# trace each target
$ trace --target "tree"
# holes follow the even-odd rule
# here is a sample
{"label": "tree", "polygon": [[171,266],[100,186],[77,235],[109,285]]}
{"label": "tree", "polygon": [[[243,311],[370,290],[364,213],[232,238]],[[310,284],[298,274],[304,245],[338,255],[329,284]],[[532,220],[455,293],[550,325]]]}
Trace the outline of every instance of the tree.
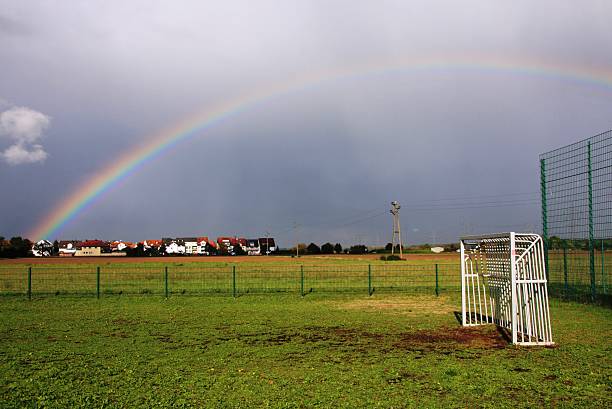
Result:
{"label": "tree", "polygon": [[145,253],[147,256],[154,257],[160,256],[160,248],[153,246],[152,246],[145,250]]}
{"label": "tree", "polygon": [[343,249],[340,243],[336,243],[334,247],[334,252],[337,254],[341,254],[343,250]]}
{"label": "tree", "polygon": [[32,243],[30,240],[21,238],[20,235],[16,237],[12,237],[9,242],[9,246],[8,251],[5,251],[5,257],[13,258],[22,257],[27,257],[31,255]]}
{"label": "tree", "polygon": [[353,245],[355,246],[351,246],[349,252],[351,254],[366,254],[368,251],[366,246],[364,245]]}
{"label": "tree", "polygon": [[222,256],[226,256],[230,255],[230,252],[228,247],[224,242],[220,242],[222,243],[219,243],[218,255]]}
{"label": "tree", "polygon": [[146,255],[144,250],[144,246],[143,243],[138,243],[136,247],[135,248],[131,248],[131,247],[126,248],[126,256],[131,257],[142,257]]}
{"label": "tree", "polygon": [[53,243],[53,246],[52,255],[56,256],[59,255],[59,243],[56,239]]}
{"label": "tree", "polygon": [[310,254],[320,254],[321,252],[321,250],[319,246],[314,243],[310,243],[307,248],[307,252]]}
{"label": "tree", "polygon": [[211,245],[209,244],[211,243],[206,243],[205,248],[205,252],[209,255],[217,255],[217,249]]}
{"label": "tree", "polygon": [[393,248],[393,247],[392,243],[387,243],[385,247],[385,251],[386,251],[390,252]]}
{"label": "tree", "polygon": [[246,253],[240,244],[237,244],[233,246],[234,254],[238,256],[242,256],[247,254]]}
{"label": "tree", "polygon": [[334,252],[334,245],[330,244],[332,243],[327,242],[321,246],[321,253],[324,254],[333,254]]}

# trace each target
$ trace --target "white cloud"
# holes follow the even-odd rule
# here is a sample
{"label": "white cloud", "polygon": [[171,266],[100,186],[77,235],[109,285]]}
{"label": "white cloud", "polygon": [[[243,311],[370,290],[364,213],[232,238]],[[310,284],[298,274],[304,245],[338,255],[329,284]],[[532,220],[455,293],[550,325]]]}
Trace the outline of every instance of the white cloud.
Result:
{"label": "white cloud", "polygon": [[36,144],[29,147],[25,147],[21,144],[15,144],[6,149],[1,155],[8,164],[13,165],[40,162],[45,160],[48,155],[43,149],[41,145]]}
{"label": "white cloud", "polygon": [[42,113],[26,107],[13,107],[0,113],[0,135],[12,141],[14,143],[3,151],[0,155],[8,164],[13,165],[40,162],[45,160],[48,155],[43,148],[38,142],[42,137],[44,131],[50,126],[50,117]]}

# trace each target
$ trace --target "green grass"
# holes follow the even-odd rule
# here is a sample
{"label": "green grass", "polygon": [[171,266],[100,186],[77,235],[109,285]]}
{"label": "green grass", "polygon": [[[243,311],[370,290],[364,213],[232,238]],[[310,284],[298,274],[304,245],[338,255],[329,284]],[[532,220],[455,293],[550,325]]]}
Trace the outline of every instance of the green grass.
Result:
{"label": "green grass", "polygon": [[[102,296],[110,294],[166,294],[166,270],[169,294],[223,293],[286,292],[298,293],[305,292],[334,292],[405,291],[409,290],[434,292],[436,285],[436,263],[409,264],[405,262],[396,262],[369,264],[363,262],[359,263],[313,264],[281,263],[271,262],[258,264],[245,262],[234,265],[207,263],[160,266],[145,263],[97,265],[69,265],[0,266],[0,295],[25,295],[28,290],[28,270],[31,271],[31,290],[34,295],[79,294],[91,296],[98,293],[98,271],[99,275],[99,291]],[[438,264],[438,284],[441,291],[453,289],[458,291],[460,284],[459,264]]]}
{"label": "green grass", "polygon": [[467,331],[460,328],[453,312],[460,310],[457,294],[435,296],[375,293],[372,297],[356,294],[311,294],[302,298],[294,294],[196,297],[174,296],[164,300],[156,296],[86,298],[56,297],[35,298],[31,301],[13,297],[0,297],[0,407],[169,407],[600,407],[612,407],[611,359],[612,311],[601,307],[552,301],[553,334],[557,348],[521,348],[509,346],[492,326]]}

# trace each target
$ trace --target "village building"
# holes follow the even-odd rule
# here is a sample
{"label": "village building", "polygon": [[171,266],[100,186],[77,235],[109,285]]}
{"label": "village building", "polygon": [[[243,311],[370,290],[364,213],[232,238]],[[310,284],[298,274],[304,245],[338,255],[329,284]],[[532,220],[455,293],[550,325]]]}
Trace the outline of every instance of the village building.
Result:
{"label": "village building", "polygon": [[144,251],[149,251],[153,249],[157,249],[157,250],[161,248],[163,244],[163,241],[161,240],[149,239],[151,240],[146,240],[142,242]]}
{"label": "village building", "polygon": [[261,248],[258,239],[250,239],[246,240],[246,248],[245,250],[248,255],[261,255]]}
{"label": "village building", "polygon": [[114,241],[110,243],[111,252],[123,252],[127,250],[129,248],[135,248],[136,246],[134,243],[130,242],[125,242],[120,240],[118,241]]}
{"label": "village building", "polygon": [[268,237],[264,237],[266,238],[259,238],[258,240],[260,247],[260,254],[270,254],[278,250],[275,243],[274,238]]}
{"label": "village building", "polygon": [[53,255],[53,243],[47,240],[43,239],[33,244],[32,249],[32,254],[36,257],[49,257]]}
{"label": "village building", "polygon": [[225,249],[229,255],[236,255],[236,251],[235,247],[240,245],[239,244],[238,240],[234,237],[218,237],[217,242],[219,246],[219,250]]}
{"label": "village building", "polygon": [[196,253],[199,255],[203,255],[207,256],[211,255],[211,248],[216,250],[216,244],[214,241],[210,241],[208,237],[198,237],[197,240],[197,249]]}
{"label": "village building", "polygon": [[63,241],[59,241],[59,256],[62,257],[66,257],[66,256],[70,257],[74,256],[77,250],[76,247],[79,242],[78,240],[61,240]]}
{"label": "village building", "polygon": [[198,242],[198,238],[194,237],[185,237],[181,238],[177,238],[177,241],[183,242],[184,246],[184,254],[192,255],[193,254],[197,254]]}
{"label": "village building", "polygon": [[180,239],[166,238],[162,238],[162,241],[165,247],[165,253],[169,255],[173,254],[176,255],[180,255],[185,254],[185,246],[184,242]]}
{"label": "village building", "polygon": [[76,249],[75,256],[100,256],[111,253],[111,248],[110,243],[100,240],[87,240],[77,244]]}

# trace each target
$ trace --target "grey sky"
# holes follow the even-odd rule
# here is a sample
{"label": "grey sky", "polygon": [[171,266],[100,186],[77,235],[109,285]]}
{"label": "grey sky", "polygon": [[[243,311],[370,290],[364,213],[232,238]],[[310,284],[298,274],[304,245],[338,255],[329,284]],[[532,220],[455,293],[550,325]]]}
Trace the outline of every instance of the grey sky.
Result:
{"label": "grey sky", "polygon": [[[227,120],[144,166],[94,203],[66,227],[61,237],[137,240],[178,235],[231,235],[260,236],[270,230],[284,246],[300,241],[382,244],[390,240],[391,218],[387,211],[391,199],[402,202],[402,225],[408,242],[453,241],[463,232],[539,229],[538,154],[611,128],[612,88],[548,76],[484,70],[449,69],[386,72],[331,80],[270,100]],[[612,74],[612,4],[608,1],[522,1],[506,2],[476,1],[224,1],[95,1],[85,2],[0,0],[0,112],[23,107],[42,114],[51,121],[34,143],[22,149],[41,149],[33,161],[14,164],[0,160],[0,236],[24,235],[58,202],[124,151],[144,143],[159,130],[222,101],[314,72],[363,66],[373,62],[453,56],[540,62],[558,66],[581,66],[591,70]],[[0,134],[0,151],[4,152],[17,142]]]}

